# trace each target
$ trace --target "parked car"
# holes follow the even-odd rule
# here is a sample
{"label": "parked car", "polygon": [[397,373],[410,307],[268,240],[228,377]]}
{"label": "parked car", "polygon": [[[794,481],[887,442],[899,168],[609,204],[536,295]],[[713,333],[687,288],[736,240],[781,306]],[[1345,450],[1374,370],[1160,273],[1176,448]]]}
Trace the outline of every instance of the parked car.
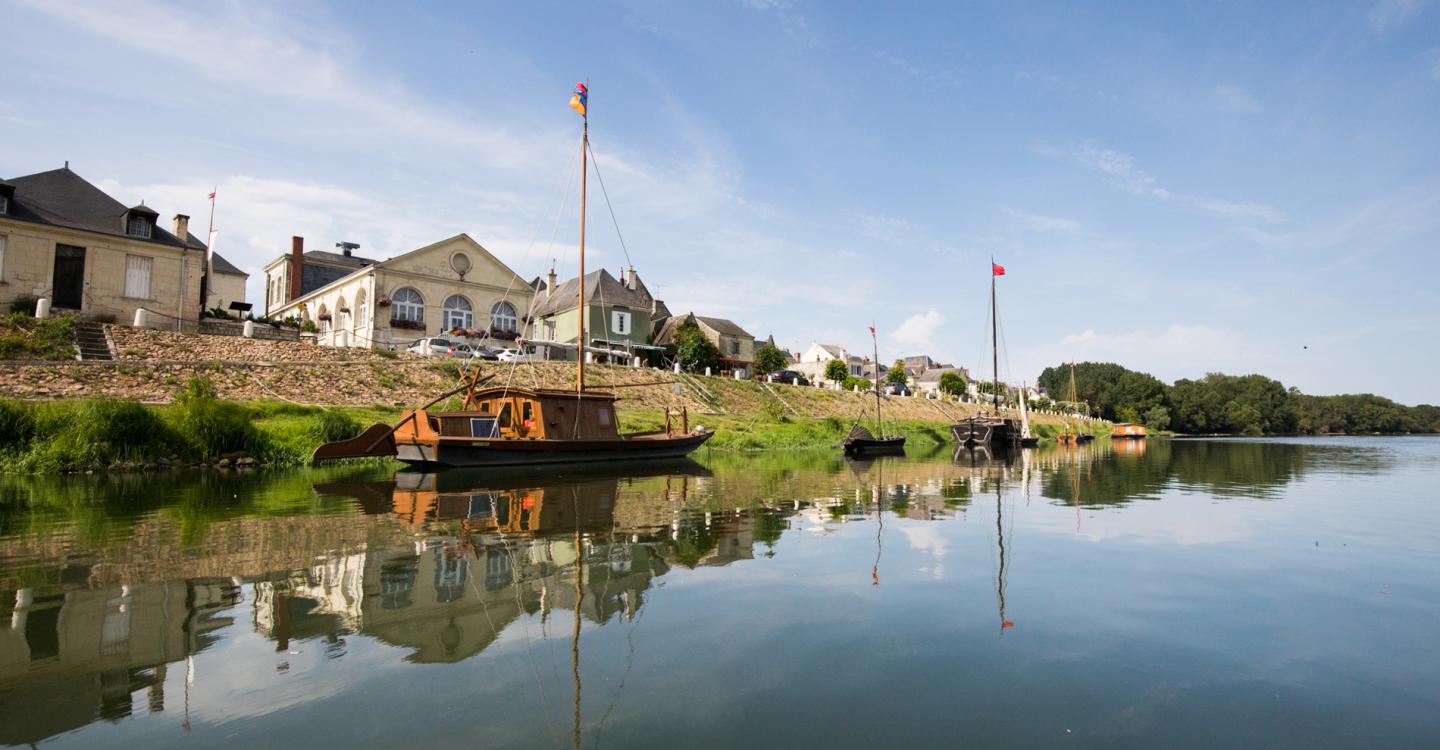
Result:
{"label": "parked car", "polygon": [[777,370],[768,374],[769,379],[774,382],[803,386],[808,386],[812,383],[802,374],[793,370]]}
{"label": "parked car", "polygon": [[912,395],[912,391],[908,385],[899,383],[887,383],[883,386],[885,395],[896,395],[908,397]]}
{"label": "parked car", "polygon": [[454,356],[455,343],[449,339],[437,337],[429,337],[416,340],[407,348],[407,352],[428,356],[438,356],[447,357]]}
{"label": "parked car", "polygon": [[506,348],[495,352],[496,358],[502,362],[519,362],[530,361],[526,353],[518,349]]}

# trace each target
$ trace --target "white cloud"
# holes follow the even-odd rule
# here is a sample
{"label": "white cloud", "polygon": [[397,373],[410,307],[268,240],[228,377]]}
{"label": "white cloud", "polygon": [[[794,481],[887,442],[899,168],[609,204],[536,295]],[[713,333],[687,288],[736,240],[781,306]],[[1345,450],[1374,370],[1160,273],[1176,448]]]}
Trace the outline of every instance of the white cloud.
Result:
{"label": "white cloud", "polygon": [[1367,20],[1373,29],[1378,32],[1383,32],[1402,26],[1420,11],[1425,5],[1424,0],[1380,0],[1372,6],[1370,11],[1367,15]]}
{"label": "white cloud", "polygon": [[1261,111],[1261,105],[1255,97],[1243,88],[1232,84],[1224,84],[1216,87],[1212,92],[1211,97],[1221,109],[1230,112],[1240,114],[1254,114]]}
{"label": "white cloud", "polygon": [[[1120,188],[1130,193],[1183,204],[1195,209],[1232,219],[1272,223],[1284,221],[1284,214],[1270,207],[1256,202],[1239,202],[1216,198],[1176,192],[1159,185],[1154,177],[1136,165],[1133,157],[1126,153],[1085,143],[1069,157],[1075,161],[1112,177]],[[1055,154],[1054,150],[1043,149],[1039,152],[1046,156]]]}
{"label": "white cloud", "polygon": [[897,329],[890,333],[888,337],[890,345],[909,354],[933,353],[936,345],[935,338],[946,320],[945,316],[936,309],[932,308],[925,312],[913,315],[906,319]]}

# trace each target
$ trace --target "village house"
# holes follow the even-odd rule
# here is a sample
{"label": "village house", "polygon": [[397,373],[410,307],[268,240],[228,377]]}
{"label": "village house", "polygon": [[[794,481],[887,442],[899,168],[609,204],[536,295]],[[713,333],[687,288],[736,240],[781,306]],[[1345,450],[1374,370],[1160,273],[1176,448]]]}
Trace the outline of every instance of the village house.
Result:
{"label": "village house", "polygon": [[246,303],[246,287],[249,275],[216,253],[210,252],[209,275],[206,281],[207,290],[205,308],[211,310],[223,310],[229,315],[236,314],[231,309],[231,303]]}
{"label": "village house", "polygon": [[[631,266],[622,273],[623,281],[603,269],[586,274],[584,324],[588,335],[585,344],[590,359],[627,363],[664,349],[651,343],[656,320],[670,317],[664,303],[652,296]],[[579,304],[580,283],[577,277],[557,285],[557,278],[553,268],[543,284],[535,282],[534,332],[530,339],[538,354],[547,359],[575,359],[578,353],[580,323]]]}
{"label": "village house", "polygon": [[939,366],[927,369],[912,379],[916,391],[923,395],[930,396],[939,395],[939,379],[946,373],[953,372],[961,376],[969,384],[969,374],[967,369],[962,367]]}
{"label": "village house", "polygon": [[[195,330],[201,307],[206,244],[189,232],[189,216],[177,213],[167,227],[159,222],[159,213],[142,202],[128,208],[73,172],[67,164],[63,168],[0,181],[0,305],[7,307],[18,298],[31,297],[47,301],[53,311],[95,320],[131,323],[138,309],[146,310],[150,325]],[[213,257],[217,270],[241,272],[218,255]],[[234,294],[233,283],[226,281],[223,294]],[[243,299],[243,273],[237,298]]]}
{"label": "village house", "polygon": [[759,339],[754,340],[753,347],[756,352],[766,346],[774,347],[783,357],[787,367],[797,361],[798,355],[782,347],[778,346],[775,342],[773,333],[763,340]]}
{"label": "village house", "polygon": [[812,343],[811,347],[801,354],[799,360],[791,367],[813,380],[817,381],[824,378],[824,374],[829,361],[838,359],[845,362],[848,374],[853,377],[874,378],[875,368],[869,357],[857,356],[846,350],[843,346],[832,344]]}
{"label": "village house", "polygon": [[265,267],[267,282],[266,315],[273,318],[293,317],[314,324],[320,345],[348,347],[402,348],[418,338],[443,334],[471,340],[488,339],[511,342],[523,333],[526,312],[531,308],[534,288],[465,233],[461,234],[382,261],[356,256],[353,243],[340,243],[341,252],[305,251],[303,238],[293,237],[291,254],[277,258]]}
{"label": "village house", "polygon": [[728,319],[700,316],[690,312],[685,314],[664,319],[653,341],[659,346],[673,345],[676,333],[686,321],[693,321],[720,353],[722,371],[738,374],[742,378],[749,377],[754,365],[755,338],[738,325]]}

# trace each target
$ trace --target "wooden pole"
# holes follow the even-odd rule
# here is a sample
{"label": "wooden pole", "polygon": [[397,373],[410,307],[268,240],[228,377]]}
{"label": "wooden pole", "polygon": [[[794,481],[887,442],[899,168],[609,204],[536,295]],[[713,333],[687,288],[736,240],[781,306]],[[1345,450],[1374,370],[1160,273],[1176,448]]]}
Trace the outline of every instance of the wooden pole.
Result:
{"label": "wooden pole", "polygon": [[881,404],[879,371],[880,367],[878,356],[878,341],[873,322],[871,326],[872,336],[872,342],[875,366],[875,389],[877,438],[884,438],[883,427],[881,421]]}
{"label": "wooden pole", "polygon": [[578,359],[576,388],[577,392],[583,392],[584,388],[586,320],[585,297],[585,239],[586,217],[586,182],[588,167],[588,113],[584,118],[582,133],[582,181],[580,221],[578,296]]}
{"label": "wooden pole", "polygon": [[995,416],[999,415],[999,400],[998,361],[998,330],[996,298],[996,281],[993,257],[992,258],[992,359],[994,392],[992,395],[994,399],[993,404]]}

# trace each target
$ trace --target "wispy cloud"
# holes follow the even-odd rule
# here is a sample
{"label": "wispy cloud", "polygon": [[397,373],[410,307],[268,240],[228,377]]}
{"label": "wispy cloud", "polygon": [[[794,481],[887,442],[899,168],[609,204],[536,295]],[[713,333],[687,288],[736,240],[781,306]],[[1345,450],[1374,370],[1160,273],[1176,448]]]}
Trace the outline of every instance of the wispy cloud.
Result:
{"label": "wispy cloud", "polygon": [[1402,26],[1422,10],[1425,4],[1424,0],[1379,0],[1371,8],[1367,16],[1367,20],[1374,31],[1383,32]]}
{"label": "wispy cloud", "polygon": [[919,232],[919,227],[909,221],[896,217],[873,214],[860,214],[858,218],[860,223],[860,230],[861,234],[871,239],[891,244],[901,244],[915,238]]}
{"label": "wispy cloud", "polygon": [[1024,212],[1013,209],[1006,209],[1006,213],[1011,217],[1017,220],[1033,231],[1044,232],[1078,233],[1083,232],[1084,228],[1079,222],[1069,219]]}
{"label": "wispy cloud", "polygon": [[1262,108],[1258,100],[1246,90],[1238,85],[1225,84],[1216,87],[1211,94],[1212,98],[1222,110],[1239,114],[1255,114],[1260,112]]}
{"label": "wispy cloud", "polygon": [[[1183,204],[1194,209],[1237,220],[1260,221],[1270,223],[1283,221],[1286,217],[1274,208],[1255,202],[1243,202],[1179,192],[1161,186],[1153,176],[1137,166],[1133,157],[1126,153],[1086,143],[1066,156],[1076,162],[1101,172],[1111,177],[1120,188],[1130,193]],[[1041,154],[1053,155],[1058,152],[1042,148]]]}

